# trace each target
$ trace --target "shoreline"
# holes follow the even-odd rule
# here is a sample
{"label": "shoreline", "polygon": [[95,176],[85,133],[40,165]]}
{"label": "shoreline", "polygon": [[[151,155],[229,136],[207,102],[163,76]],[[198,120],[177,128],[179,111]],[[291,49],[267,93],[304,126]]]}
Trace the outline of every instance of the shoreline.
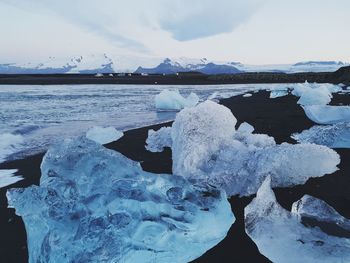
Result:
{"label": "shoreline", "polygon": [[[287,142],[296,143],[289,135],[307,129],[315,124],[306,117],[302,108],[296,104],[298,98],[290,95],[273,99],[269,99],[269,91],[260,91],[249,97],[237,96],[220,100],[220,103],[229,108],[238,120],[238,125],[243,122],[247,122],[255,127],[255,133],[264,133],[274,137],[277,143]],[[40,179],[40,165],[44,152],[24,159],[5,162],[0,164],[1,169],[18,169],[18,173],[26,179],[15,184],[0,189],[0,207],[2,216],[0,220],[0,230],[2,234],[0,238],[0,253],[6,262],[27,262],[26,234],[22,220],[14,214],[14,210],[7,208],[6,192],[7,188],[25,187],[34,184],[38,184]],[[288,188],[278,188],[274,189],[278,201],[285,209],[290,209],[292,203],[306,194],[312,195],[325,201],[346,217],[350,218],[350,193],[348,189],[350,182],[349,174],[350,170],[350,149],[335,149],[341,157],[340,169],[334,174],[308,180],[306,184]],[[249,262],[271,262],[260,254],[254,242],[245,234],[244,225],[244,208],[254,196],[241,198],[236,196],[229,199],[236,221],[232,226],[224,240],[193,262],[231,262],[233,257]],[[147,135],[149,129],[158,129],[165,126],[169,126],[173,122],[168,122],[130,130],[125,132],[123,137],[117,141],[104,145],[108,148],[119,152],[131,159],[140,162],[142,167],[146,171],[156,173],[166,173],[170,174],[172,169],[171,151],[168,147],[162,153],[152,153],[147,151],[144,146]],[[350,94],[343,95],[335,94],[331,104],[341,104],[350,105]]]}
{"label": "shoreline", "polygon": [[343,67],[334,72],[311,72],[291,73],[269,72],[251,72],[232,74],[226,74],[208,75],[196,72],[182,72],[175,74],[152,74],[146,75],[135,73],[120,74],[120,73],[106,74],[97,76],[96,74],[0,74],[0,85],[52,85],[75,84],[124,84],[147,85],[206,85],[237,84],[280,83],[302,83],[306,81],[321,83],[332,83],[337,84],[342,83],[350,85],[350,66]]}

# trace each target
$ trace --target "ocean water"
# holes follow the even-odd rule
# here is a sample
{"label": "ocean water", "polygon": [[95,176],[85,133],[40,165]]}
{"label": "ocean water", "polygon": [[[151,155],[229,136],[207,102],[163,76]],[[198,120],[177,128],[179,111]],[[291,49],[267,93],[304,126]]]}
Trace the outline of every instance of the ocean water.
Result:
{"label": "ocean water", "polygon": [[0,160],[21,158],[25,156],[46,150],[50,145],[63,139],[84,134],[89,128],[97,125],[102,126],[112,126],[122,131],[143,126],[169,121],[175,118],[176,112],[160,112],[156,110],[153,97],[164,89],[178,89],[185,97],[194,91],[203,101],[216,92],[219,98],[234,96],[250,91],[258,90],[266,87],[266,85],[221,85],[205,86],[187,85],[175,86],[145,85],[49,85],[45,86],[31,85],[0,85]]}

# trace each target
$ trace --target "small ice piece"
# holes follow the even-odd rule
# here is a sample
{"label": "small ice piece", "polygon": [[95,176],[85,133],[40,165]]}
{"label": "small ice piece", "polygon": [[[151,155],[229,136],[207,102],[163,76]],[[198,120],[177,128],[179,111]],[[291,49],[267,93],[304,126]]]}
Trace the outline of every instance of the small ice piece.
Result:
{"label": "small ice piece", "polygon": [[270,98],[276,98],[286,96],[288,95],[288,90],[272,90],[270,93]]}
{"label": "small ice piece", "polygon": [[238,132],[247,133],[253,133],[254,129],[254,127],[248,123],[247,122],[243,122],[239,127],[237,130]]}
{"label": "small ice piece", "polygon": [[251,97],[253,95],[251,93],[247,93],[242,96],[244,97]]}
{"label": "small ice piece", "polygon": [[[272,137],[262,134],[252,134],[252,126],[245,124],[236,131],[235,126],[237,121],[229,109],[212,101],[206,101],[194,107],[185,109],[178,113],[170,131],[167,128],[166,140],[161,136],[152,136],[152,145],[160,149],[165,143],[168,147],[171,143],[173,166],[173,174],[192,179],[202,180],[221,189],[225,189],[228,196],[237,195],[245,196],[255,194],[265,177],[271,174],[274,186],[287,187],[304,183],[311,177],[318,177],[335,172],[340,161],[339,155],[328,147],[312,144],[305,144],[293,145],[285,143],[277,145]],[[171,141],[168,134],[171,133]]]}
{"label": "small ice piece", "polygon": [[[260,252],[272,261],[277,263],[320,262],[350,262],[350,241],[349,220],[339,215],[334,209],[324,202],[311,196],[305,196],[300,200],[293,204],[292,212],[287,211],[279,205],[271,188],[271,178],[267,177],[257,193],[256,197],[245,209],[245,231],[256,244]],[[326,224],[328,231],[321,230]]]}
{"label": "small ice piece", "polygon": [[317,88],[311,88],[309,87],[304,89],[301,93],[300,99],[299,99],[297,103],[301,105],[326,105],[331,101],[332,97],[332,95],[328,88],[324,86],[321,86]]}
{"label": "small ice piece", "polygon": [[187,98],[185,98],[180,94],[178,90],[173,90],[163,89],[155,98],[155,104],[157,109],[159,110],[163,110],[178,111],[186,107],[192,107],[198,104],[199,100],[199,98],[195,93],[191,93]]}
{"label": "small ice piece", "polygon": [[119,153],[105,148],[91,140],[82,137],[74,140],[67,140],[50,148],[44,157],[41,168],[40,186],[32,186],[22,189],[12,189],[7,192],[9,206],[16,208],[16,214],[22,217],[27,231],[29,254],[29,262],[160,262],[188,262],[195,259],[220,242],[226,235],[234,220],[230,205],[224,192],[196,181],[188,182],[185,178],[172,175],[161,175],[144,172],[139,163],[130,160]]}
{"label": "small ice piece", "polygon": [[342,122],[344,123],[339,123],[331,125],[313,126],[313,127],[298,134],[298,133],[293,134],[291,137],[297,141],[303,143],[312,143],[320,145],[324,145],[331,148],[350,148],[350,123],[346,122]]}
{"label": "small ice piece", "polygon": [[85,137],[96,142],[100,144],[106,144],[117,140],[121,138],[124,134],[113,127],[106,127],[94,126],[88,130]]}
{"label": "small ice piece", "polygon": [[13,154],[24,141],[24,140],[23,136],[9,133],[2,133],[4,134],[0,134],[0,162],[3,162],[9,155]]}
{"label": "small ice piece", "polygon": [[303,108],[307,117],[314,122],[318,124],[333,124],[341,122],[350,122],[350,106],[340,106],[320,105],[314,105],[310,106],[303,106]]}
{"label": "small ice piece", "polygon": [[13,169],[0,169],[0,188],[5,187],[9,185],[13,184],[19,181],[23,180],[23,177],[13,175],[19,170]]}
{"label": "small ice piece", "polygon": [[151,130],[148,131],[148,137],[146,141],[146,148],[148,151],[155,152],[162,152],[164,149],[164,147],[171,147],[172,145],[171,131],[171,127],[163,127],[157,131]]}

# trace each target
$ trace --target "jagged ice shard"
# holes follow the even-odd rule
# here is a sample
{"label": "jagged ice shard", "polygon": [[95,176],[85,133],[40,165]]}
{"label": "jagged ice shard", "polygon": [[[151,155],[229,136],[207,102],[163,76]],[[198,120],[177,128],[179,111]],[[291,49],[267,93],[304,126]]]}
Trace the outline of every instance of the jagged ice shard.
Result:
{"label": "jagged ice shard", "polygon": [[293,204],[291,213],[284,209],[279,205],[271,188],[271,181],[269,176],[264,182],[257,193],[256,197],[245,209],[245,226],[246,232],[256,244],[260,252],[274,262],[279,263],[297,263],[301,262],[306,263],[322,262],[326,263],[337,262],[350,262],[350,220],[345,218],[340,215],[331,207],[323,201],[307,195]]}
{"label": "jagged ice shard", "polygon": [[173,175],[157,175],[142,171],[139,164],[128,159],[119,153],[109,150],[94,142],[83,137],[75,140],[68,140],[49,149],[44,158],[41,167],[42,175],[39,186],[33,186],[23,189],[10,189],[7,194],[9,206],[16,208],[16,214],[22,216],[27,231],[30,262],[188,262],[198,257],[223,239],[234,220],[230,205],[223,191]]}
{"label": "jagged ice shard", "polygon": [[256,193],[261,184],[269,174],[272,178],[273,187],[287,187],[304,183],[311,177],[318,177],[335,172],[340,161],[339,155],[334,151],[324,146],[312,144],[301,144],[295,145],[284,143],[278,146],[272,137],[262,134],[252,134],[253,127],[245,123],[236,130],[236,119],[228,108],[211,101],[206,101],[194,107],[185,109],[178,113],[171,128],[162,129],[158,132],[151,131],[147,140],[149,150],[161,151],[162,147],[171,146],[173,163],[173,173],[191,179],[199,179],[226,191],[229,196],[236,195],[246,196]]}

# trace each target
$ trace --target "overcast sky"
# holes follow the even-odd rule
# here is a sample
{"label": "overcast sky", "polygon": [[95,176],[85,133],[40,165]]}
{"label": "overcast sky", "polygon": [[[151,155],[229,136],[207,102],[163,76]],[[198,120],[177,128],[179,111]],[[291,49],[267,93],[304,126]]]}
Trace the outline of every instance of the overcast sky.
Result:
{"label": "overcast sky", "polygon": [[105,53],[115,55],[131,55],[151,57],[175,57],[206,58],[216,60],[227,60],[253,64],[279,64],[310,60],[333,60],[350,61],[350,0],[137,0],[0,0],[0,63],[44,58],[50,56],[68,56],[95,53]]}

